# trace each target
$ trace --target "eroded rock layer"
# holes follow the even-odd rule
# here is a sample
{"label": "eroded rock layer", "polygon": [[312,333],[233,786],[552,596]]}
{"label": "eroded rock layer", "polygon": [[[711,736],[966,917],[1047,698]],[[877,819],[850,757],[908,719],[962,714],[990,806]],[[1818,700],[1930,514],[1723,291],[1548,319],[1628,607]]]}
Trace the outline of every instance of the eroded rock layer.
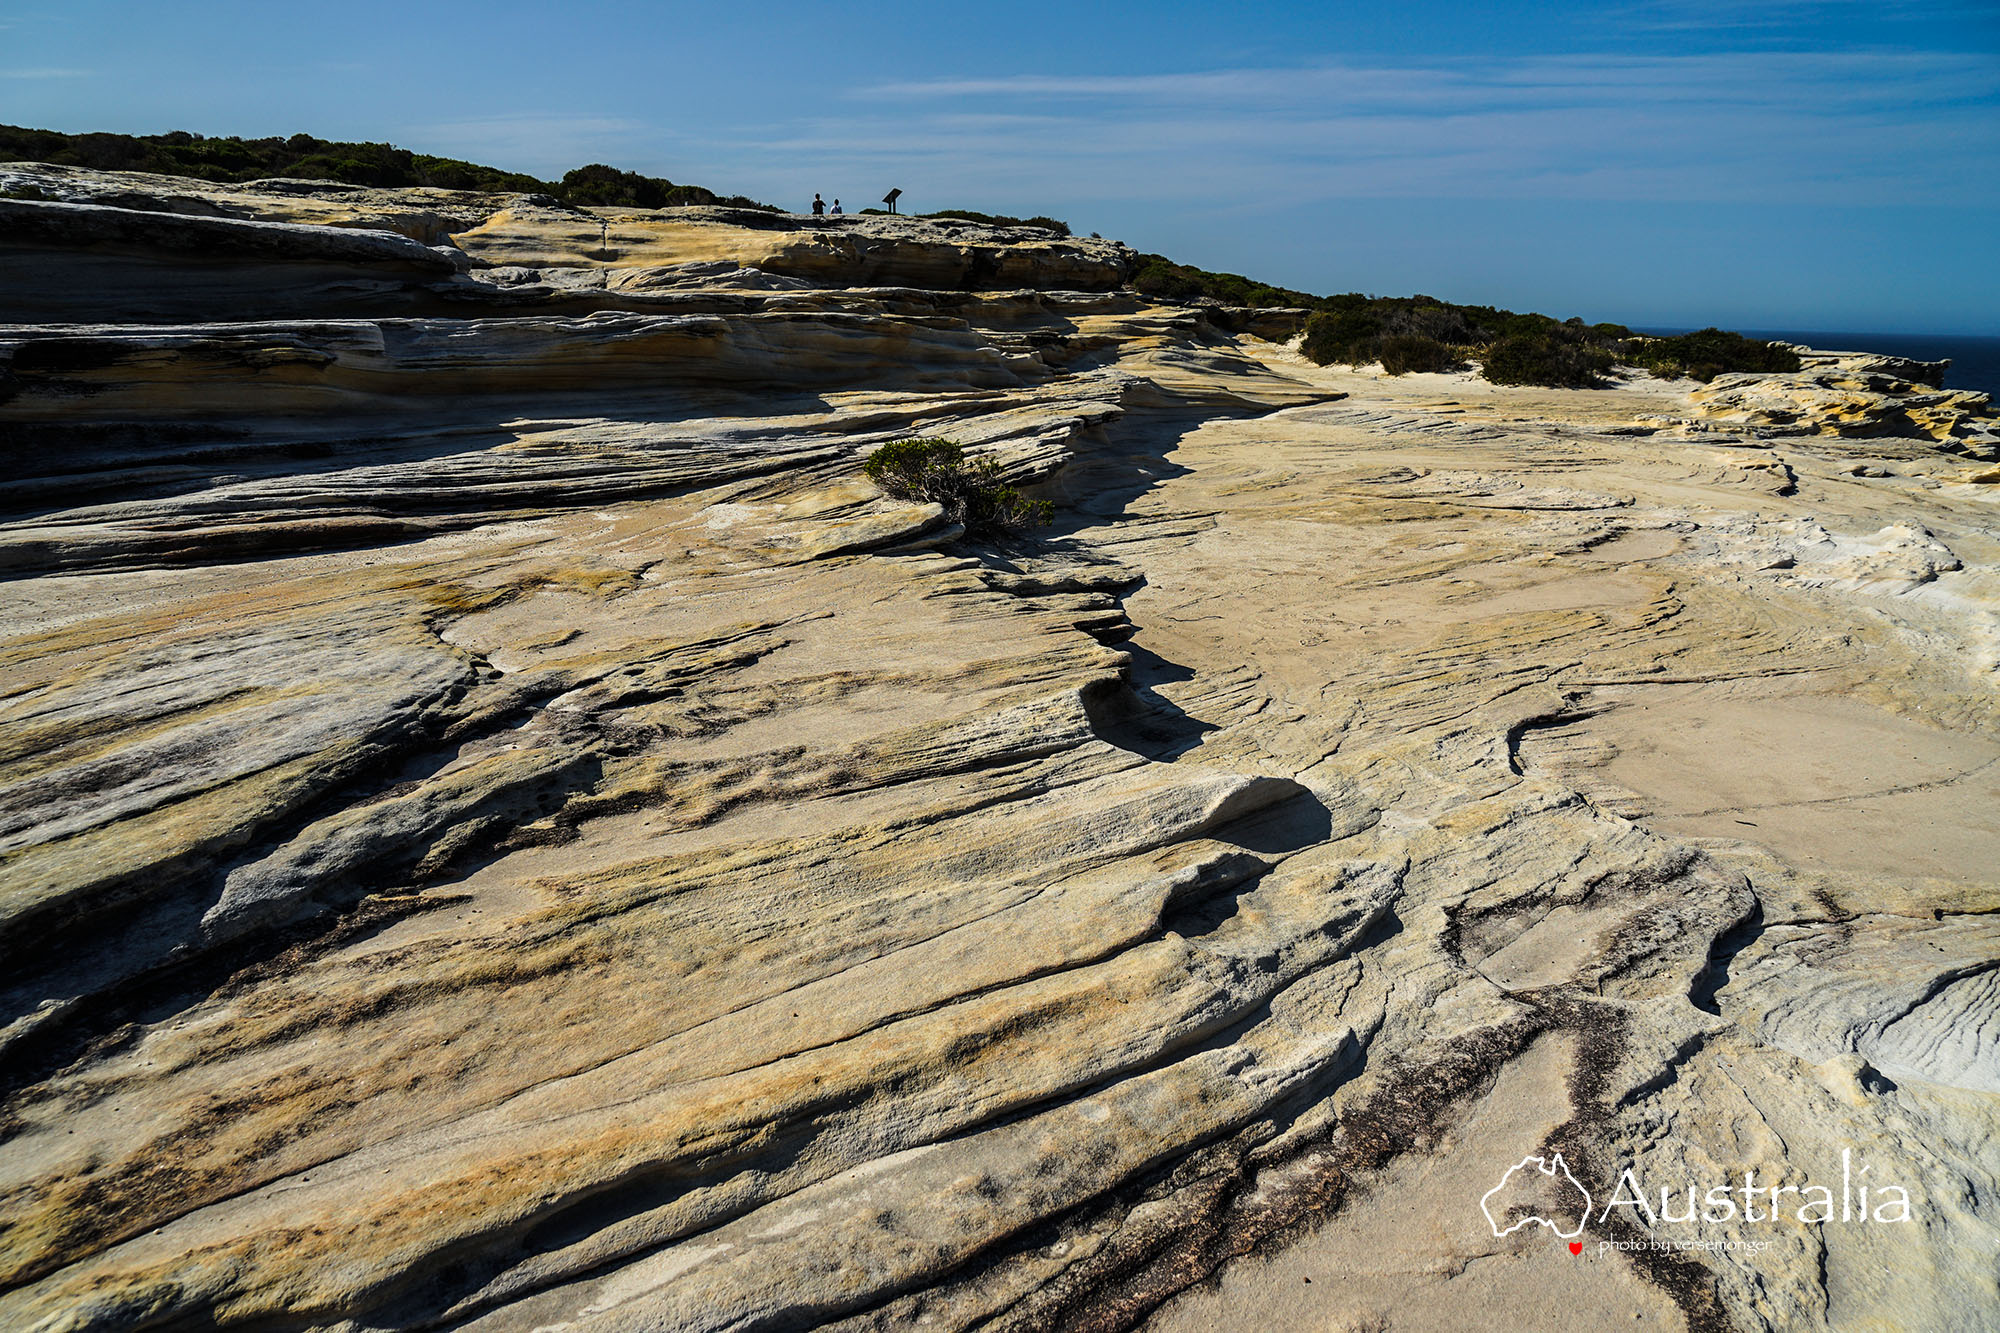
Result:
{"label": "eroded rock layer", "polygon": [[[1323,370],[1266,339],[1295,320],[1155,305],[1118,291],[1122,247],[919,222],[565,211],[542,199],[190,183],[13,166],[38,194],[0,215],[0,262],[34,278],[0,330],[8,479],[0,541],[0,850],[6,1098],[0,1128],[0,1325],[51,1329],[1514,1328],[1553,1304],[1571,1326],[1985,1328],[2000,1309],[2000,1012],[1994,919],[2000,848],[1996,481],[1916,422],[1901,435],[1731,419],[1654,379],[1602,391],[1504,390],[1463,377]],[[947,435],[1058,506],[1053,529],[995,543],[861,479],[871,449],[909,435]],[[1557,1153],[1601,1204],[1627,1171],[1651,1198],[1580,1218],[1580,1255],[1533,1223],[1496,1235],[1481,1201],[1527,1155]],[[1676,1222],[1687,1187],[1832,1184],[1904,1189],[1910,1221],[1776,1218]]]}
{"label": "eroded rock layer", "polygon": [[1727,374],[1696,390],[1690,398],[1704,417],[1767,437],[1818,434],[1854,438],[1910,438],[1934,440],[1951,452],[1991,461],[2000,460],[2000,418],[1986,393],[1938,387],[1946,363],[1920,363],[1899,358],[1856,355],[1807,354],[1801,372],[1781,375]]}

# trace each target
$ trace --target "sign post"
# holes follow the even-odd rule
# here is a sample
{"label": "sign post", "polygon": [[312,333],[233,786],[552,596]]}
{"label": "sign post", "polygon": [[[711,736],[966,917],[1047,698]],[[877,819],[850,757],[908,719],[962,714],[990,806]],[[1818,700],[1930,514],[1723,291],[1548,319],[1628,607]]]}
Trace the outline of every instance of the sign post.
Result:
{"label": "sign post", "polygon": [[897,201],[902,193],[901,188],[892,188],[882,201],[887,205],[888,212],[893,215],[897,213]]}

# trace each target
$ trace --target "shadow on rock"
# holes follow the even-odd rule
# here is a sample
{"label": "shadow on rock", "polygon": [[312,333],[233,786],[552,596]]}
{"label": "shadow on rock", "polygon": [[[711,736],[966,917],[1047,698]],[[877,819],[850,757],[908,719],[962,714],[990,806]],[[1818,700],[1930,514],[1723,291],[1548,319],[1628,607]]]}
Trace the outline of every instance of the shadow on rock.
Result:
{"label": "shadow on rock", "polygon": [[1158,685],[1193,679],[1193,670],[1171,662],[1142,647],[1127,644],[1124,650],[1132,660],[1126,683],[1087,694],[1085,704],[1093,732],[1104,741],[1155,761],[1169,761],[1199,746],[1206,734],[1219,730],[1219,725],[1194,717],[1157,692]]}

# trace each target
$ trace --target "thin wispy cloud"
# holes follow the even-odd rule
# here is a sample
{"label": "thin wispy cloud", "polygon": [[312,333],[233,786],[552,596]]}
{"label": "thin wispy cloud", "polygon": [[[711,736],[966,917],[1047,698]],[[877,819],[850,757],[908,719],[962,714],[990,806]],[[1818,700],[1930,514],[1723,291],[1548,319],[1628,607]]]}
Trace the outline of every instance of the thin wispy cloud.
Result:
{"label": "thin wispy cloud", "polygon": [[1886,20],[1926,24],[1934,28],[1950,23],[1964,8],[1951,0],[1764,0],[1754,5],[1739,0],[1646,0],[1613,8],[1608,13],[1622,23],[1647,31],[1682,33],[1728,33],[1739,40],[1746,35],[1763,33],[1792,38],[1811,32],[1814,25],[1860,18],[1878,23]]}
{"label": "thin wispy cloud", "polygon": [[28,80],[82,78],[93,76],[94,71],[84,68],[62,67],[31,67],[26,68],[0,69],[0,78]]}
{"label": "thin wispy cloud", "polygon": [[856,100],[930,101],[975,98],[1141,104],[1239,102],[1263,105],[1303,102],[1352,108],[1425,106],[1441,112],[1521,103],[1532,95],[1546,102],[1583,104],[1615,92],[1618,101],[1709,101],[1720,95],[1736,106],[1809,98],[1830,105],[1879,100],[1902,103],[2000,96],[2000,64],[1976,54],[1888,51],[1884,52],[1733,52],[1684,56],[1564,55],[1503,62],[1488,60],[1405,66],[1320,65],[1304,67],[1218,70],[1175,74],[1070,76],[1020,75],[1000,78],[940,79],[884,84],[853,90]]}
{"label": "thin wispy cloud", "polygon": [[1995,198],[1992,164],[2000,154],[2000,63],[1975,54],[1898,50],[1551,56],[1391,65],[1351,63],[1170,73],[936,78],[855,88],[842,100],[852,113],[808,122],[782,135],[730,145],[740,159],[801,155],[860,170],[924,169],[956,192],[998,182],[1105,198],[1251,194],[1275,207],[1343,197],[1555,198],[1737,202],[1762,198],[1801,202],[1923,195],[1948,187],[1961,199]]}

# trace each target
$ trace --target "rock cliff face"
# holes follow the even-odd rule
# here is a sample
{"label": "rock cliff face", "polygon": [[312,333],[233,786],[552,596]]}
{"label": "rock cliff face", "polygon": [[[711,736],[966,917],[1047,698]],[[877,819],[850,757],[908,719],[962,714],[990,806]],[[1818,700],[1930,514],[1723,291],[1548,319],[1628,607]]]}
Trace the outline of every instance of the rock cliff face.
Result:
{"label": "rock cliff face", "polygon": [[275,181],[209,188],[178,178],[0,163],[0,273],[13,319],[94,321],[490,312],[491,307],[571,302],[583,291],[597,294],[589,309],[646,309],[645,294],[662,290],[747,290],[899,286],[944,291],[1050,290],[1103,293],[1117,287],[1133,263],[1133,252],[1118,243],[957,220],[855,215],[814,218],[718,207],[657,210],[572,208],[540,195],[483,195],[441,190],[376,190],[338,185]]}
{"label": "rock cliff face", "polygon": [[[1928,430],[1860,439],[1693,415],[1681,384],[1563,392],[1316,368],[1276,341],[1286,318],[1159,306],[1117,291],[1122,247],[918,221],[561,210],[540,199],[190,183],[9,166],[41,194],[0,211],[5,526],[0,528],[0,949],[5,951],[0,1324],[21,1329],[1503,1327],[1559,1301],[1579,1326],[1987,1328],[2000,1308],[2000,992],[1996,992],[1998,488]],[[1059,506],[1052,530],[984,544],[860,478],[871,449],[908,434],[947,435]],[[1554,1153],[1602,1206],[1628,1169],[1650,1201],[1590,1215],[1578,1255],[1535,1225],[1493,1236],[1480,1202],[1524,1157]],[[1874,1192],[1868,1217],[1679,1220],[1687,1187],[1843,1186],[1843,1169]],[[1907,1191],[1909,1222],[1875,1217],[1889,1184]]]}

